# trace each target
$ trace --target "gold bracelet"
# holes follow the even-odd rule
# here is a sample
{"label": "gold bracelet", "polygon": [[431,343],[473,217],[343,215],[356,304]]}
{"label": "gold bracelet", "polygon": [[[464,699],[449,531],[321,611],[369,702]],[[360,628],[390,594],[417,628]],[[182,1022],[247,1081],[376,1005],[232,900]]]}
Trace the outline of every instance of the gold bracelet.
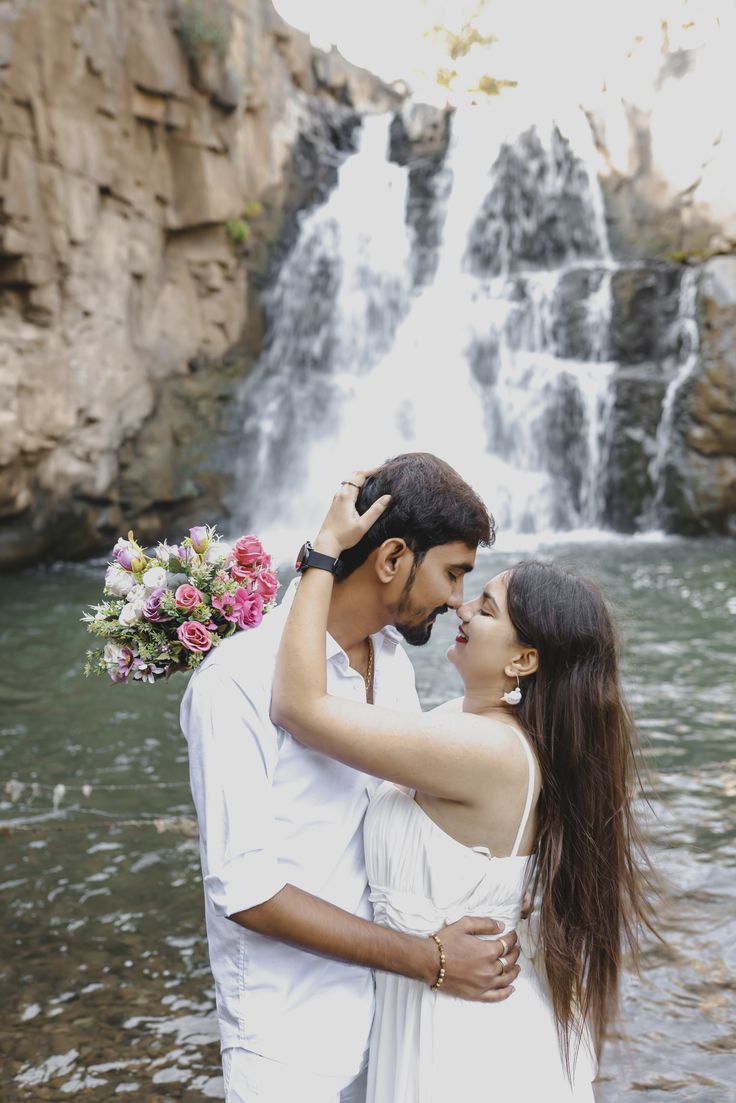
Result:
{"label": "gold bracelet", "polygon": [[430,986],[432,991],[436,991],[440,988],[444,981],[446,972],[446,957],[442,943],[436,932],[427,936],[434,940],[439,950],[439,954],[440,966],[438,975],[434,984]]}

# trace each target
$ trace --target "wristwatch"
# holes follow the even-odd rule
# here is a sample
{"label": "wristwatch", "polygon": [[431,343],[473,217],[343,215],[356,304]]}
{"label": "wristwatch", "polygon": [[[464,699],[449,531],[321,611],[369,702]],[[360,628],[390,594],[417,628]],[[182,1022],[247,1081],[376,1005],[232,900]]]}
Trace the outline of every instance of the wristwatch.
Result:
{"label": "wristwatch", "polygon": [[335,574],[340,559],[315,551],[310,542],[306,541],[298,553],[297,560],[295,565],[297,572],[302,573],[308,568],[313,567],[328,571]]}

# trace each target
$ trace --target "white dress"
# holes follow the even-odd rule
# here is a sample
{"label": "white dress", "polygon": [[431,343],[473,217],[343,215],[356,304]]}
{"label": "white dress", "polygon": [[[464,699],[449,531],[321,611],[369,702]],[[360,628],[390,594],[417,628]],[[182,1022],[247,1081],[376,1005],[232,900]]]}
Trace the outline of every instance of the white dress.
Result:
{"label": "white dress", "polygon": [[[371,1039],[367,1103],[563,1103],[593,1103],[592,1081],[596,1068],[587,1042],[580,1049],[571,1086],[564,1072],[547,982],[532,958],[530,945],[522,939],[521,970],[511,997],[500,1004],[476,1003],[432,991],[427,984],[389,973],[376,973],[376,1009]],[[526,806],[511,855],[495,859],[486,846],[465,847],[435,824],[408,793],[385,782],[369,805],[364,828],[367,867],[376,922],[406,933],[425,936],[466,915],[495,918],[513,930],[519,921],[529,857],[517,855],[533,802],[534,761],[526,739],[517,731],[527,753],[529,776]]]}

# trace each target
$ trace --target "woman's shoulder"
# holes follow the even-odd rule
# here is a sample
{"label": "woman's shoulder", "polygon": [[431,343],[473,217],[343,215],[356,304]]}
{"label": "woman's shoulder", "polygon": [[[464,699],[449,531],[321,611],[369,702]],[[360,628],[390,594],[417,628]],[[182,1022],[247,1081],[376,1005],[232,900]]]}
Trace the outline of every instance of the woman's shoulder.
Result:
{"label": "woman's shoulder", "polygon": [[454,740],[473,750],[476,763],[483,773],[488,770],[484,784],[489,780],[493,783],[506,784],[522,776],[527,778],[531,762],[536,768],[536,758],[527,735],[517,726],[491,716],[463,711],[461,698],[446,703],[426,715],[430,726],[445,729],[451,723]]}
{"label": "woman's shoulder", "polygon": [[514,748],[519,747],[523,751],[523,743],[528,743],[528,739],[518,726],[496,718],[463,711],[464,697],[457,697],[442,703],[426,713],[427,717],[437,717],[439,722],[443,722],[452,716],[461,717],[460,723],[481,732],[498,744]]}

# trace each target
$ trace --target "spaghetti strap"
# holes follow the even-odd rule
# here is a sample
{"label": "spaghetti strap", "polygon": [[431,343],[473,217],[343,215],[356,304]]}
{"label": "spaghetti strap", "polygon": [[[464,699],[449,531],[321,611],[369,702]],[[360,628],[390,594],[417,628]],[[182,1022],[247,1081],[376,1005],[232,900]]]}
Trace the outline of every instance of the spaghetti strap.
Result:
{"label": "spaghetti strap", "polygon": [[526,803],[520,824],[510,856],[513,857],[517,856],[529,819],[534,791],[535,771],[534,758],[527,739],[518,729],[512,728],[522,744],[527,758],[528,768],[528,781]]}

